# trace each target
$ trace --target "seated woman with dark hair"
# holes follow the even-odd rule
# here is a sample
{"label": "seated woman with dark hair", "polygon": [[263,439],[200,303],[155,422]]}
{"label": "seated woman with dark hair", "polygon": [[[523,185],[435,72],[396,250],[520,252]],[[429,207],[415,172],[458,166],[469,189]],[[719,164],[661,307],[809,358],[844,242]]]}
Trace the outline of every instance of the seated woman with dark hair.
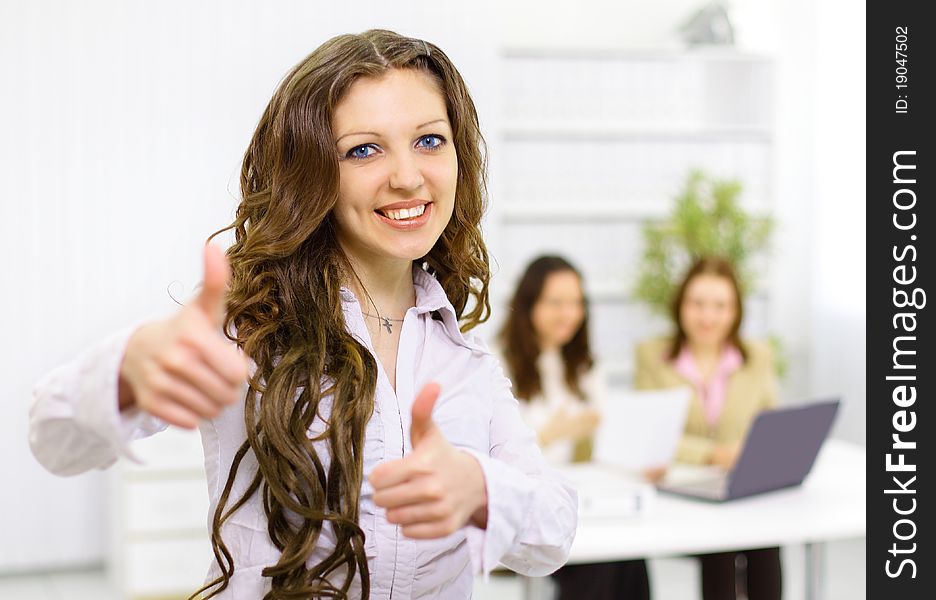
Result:
{"label": "seated woman with dark hair", "polygon": [[[647,341],[638,346],[634,387],[640,389],[658,389],[690,385],[694,391],[686,421],[685,432],[678,448],[676,461],[716,465],[727,470],[732,468],[739,455],[741,444],[754,418],[761,411],[776,405],[777,385],[772,354],[768,345],[740,338],[739,333],[743,315],[740,289],[731,263],[718,258],[701,258],[689,269],[675,296],[671,313],[675,328],[674,336]],[[781,572],[779,548],[768,548],[701,555],[703,600],[733,600],[741,595],[754,600],[775,600],[781,598]],[[662,477],[662,470],[654,475]]]}
{"label": "seated woman with dark hair", "polygon": [[[597,404],[603,400],[605,383],[591,353],[588,335],[588,308],[579,272],[567,260],[554,256],[543,256],[533,261],[522,276],[512,300],[506,323],[500,333],[501,353],[524,419],[535,431],[544,453],[554,464],[588,460],[590,456],[590,440],[600,420]],[[645,560],[564,566],[554,574],[561,599],[650,599],[649,582]]]}

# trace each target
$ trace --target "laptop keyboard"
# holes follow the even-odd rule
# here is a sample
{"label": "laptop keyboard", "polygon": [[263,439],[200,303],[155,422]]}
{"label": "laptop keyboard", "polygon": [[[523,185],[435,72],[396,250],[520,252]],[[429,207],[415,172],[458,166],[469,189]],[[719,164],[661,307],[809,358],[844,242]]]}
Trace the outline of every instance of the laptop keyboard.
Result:
{"label": "laptop keyboard", "polygon": [[710,498],[721,498],[725,496],[727,492],[728,478],[728,473],[705,477],[702,479],[680,481],[669,485],[665,485],[662,489],[689,493]]}

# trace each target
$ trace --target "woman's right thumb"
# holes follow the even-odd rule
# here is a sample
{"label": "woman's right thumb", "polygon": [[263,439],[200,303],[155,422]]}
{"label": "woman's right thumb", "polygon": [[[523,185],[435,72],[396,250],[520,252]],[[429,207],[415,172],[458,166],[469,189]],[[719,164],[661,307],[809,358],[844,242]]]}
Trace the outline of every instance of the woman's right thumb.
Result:
{"label": "woman's right thumb", "polygon": [[204,276],[202,288],[194,302],[212,322],[220,328],[223,324],[225,309],[225,295],[230,276],[230,268],[227,258],[222,250],[218,247],[210,243],[205,245],[204,252]]}

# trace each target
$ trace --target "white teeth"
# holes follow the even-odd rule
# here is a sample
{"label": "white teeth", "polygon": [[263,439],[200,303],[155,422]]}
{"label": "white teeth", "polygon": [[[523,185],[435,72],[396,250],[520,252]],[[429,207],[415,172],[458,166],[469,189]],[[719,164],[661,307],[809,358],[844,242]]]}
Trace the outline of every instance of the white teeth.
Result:
{"label": "white teeth", "polygon": [[393,220],[399,220],[417,217],[424,213],[426,205],[421,205],[408,209],[381,211],[384,215]]}

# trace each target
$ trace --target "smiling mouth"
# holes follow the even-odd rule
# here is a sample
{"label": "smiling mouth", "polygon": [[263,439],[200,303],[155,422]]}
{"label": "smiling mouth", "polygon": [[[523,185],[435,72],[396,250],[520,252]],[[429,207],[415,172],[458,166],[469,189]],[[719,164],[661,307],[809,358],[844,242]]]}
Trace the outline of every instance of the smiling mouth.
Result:
{"label": "smiling mouth", "polygon": [[427,204],[423,204],[410,208],[392,210],[381,210],[379,209],[375,211],[387,218],[396,221],[404,221],[417,218],[425,212]]}

